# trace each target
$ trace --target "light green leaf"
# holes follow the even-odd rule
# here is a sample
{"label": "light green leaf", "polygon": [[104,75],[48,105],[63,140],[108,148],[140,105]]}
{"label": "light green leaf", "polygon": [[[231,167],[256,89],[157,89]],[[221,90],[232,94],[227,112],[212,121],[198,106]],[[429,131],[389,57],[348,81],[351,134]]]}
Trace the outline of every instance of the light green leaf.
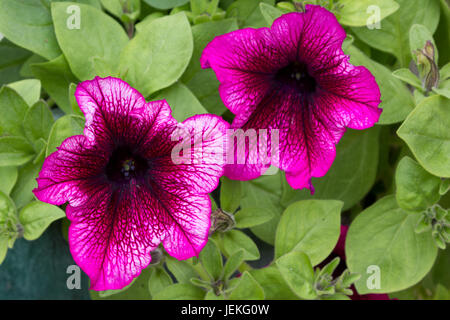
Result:
{"label": "light green leaf", "polygon": [[17,207],[20,208],[30,202],[34,197],[32,190],[37,187],[36,178],[42,166],[43,161],[43,157],[36,163],[30,162],[23,166],[19,170],[19,175],[16,183],[11,193],[11,197],[15,202]]}
{"label": "light green leaf", "polygon": [[151,296],[155,296],[165,288],[173,284],[173,282],[169,274],[162,268],[152,268],[152,271],[148,281],[149,289]]}
{"label": "light green leaf", "polygon": [[383,111],[377,124],[390,124],[402,121],[414,108],[414,103],[411,94],[405,85],[399,80],[394,77],[389,69],[382,65],[370,59],[358,49],[354,46],[349,46],[345,53],[350,54],[350,62],[354,65],[362,65],[368,68],[369,70],[374,76],[380,88],[382,101],[379,107],[383,109]]}
{"label": "light green leaf", "polygon": [[259,6],[261,12],[269,27],[273,24],[274,20],[275,20],[280,17],[283,13],[281,10],[273,6],[263,2],[261,2]]}
{"label": "light green leaf", "polygon": [[192,116],[200,114],[206,114],[207,111],[201,104],[192,92],[184,84],[177,82],[171,86],[160,91],[156,97],[151,100],[166,100],[170,106],[172,111],[172,115],[177,121],[181,122]]}
{"label": "light green leaf", "polygon": [[82,117],[74,115],[67,115],[60,118],[54,123],[52,128],[48,139],[48,143],[46,153],[47,156],[54,152],[59,145],[67,138],[74,135],[79,135],[83,134],[84,123],[84,119]]}
{"label": "light green leaf", "polygon": [[169,9],[183,5],[189,2],[189,0],[144,0],[144,2],[153,7],[159,9],[164,10]]}
{"label": "light green leaf", "polygon": [[275,242],[275,257],[277,258],[292,251],[301,251],[308,255],[313,265],[317,265],[329,255],[335,246],[338,240],[340,232],[340,214],[343,204],[341,201],[331,200],[305,200],[291,204],[285,211],[282,216],[279,224],[277,230]]}
{"label": "light green leaf", "polygon": [[37,140],[42,139],[46,140],[48,139],[54,120],[52,112],[44,101],[39,101],[32,106],[27,112],[24,119],[23,125],[26,137],[35,144]]}
{"label": "light green leaf", "polygon": [[222,279],[226,280],[230,278],[236,270],[237,270],[244,260],[244,250],[241,249],[233,253],[227,260],[223,270],[223,274]]}
{"label": "light green leaf", "polygon": [[9,195],[17,180],[18,176],[18,168],[16,167],[0,167],[0,191],[6,194],[7,195]]}
{"label": "light green leaf", "polygon": [[241,249],[245,250],[244,251],[244,260],[256,260],[260,258],[260,254],[258,249],[256,245],[251,238],[246,235],[242,232],[238,230],[230,230],[223,235],[223,245],[224,249],[228,256],[230,256]]}
{"label": "light green leaf", "polygon": [[432,175],[422,168],[419,164],[409,157],[404,157],[399,163],[395,174],[396,184],[396,197],[398,205],[405,210],[419,212],[423,211],[434,204],[438,202],[440,198],[439,189],[441,183],[441,179]]}
{"label": "light green leaf", "polygon": [[407,83],[420,90],[422,90],[422,85],[420,81],[416,75],[412,73],[409,69],[405,68],[401,68],[401,69],[396,70],[391,74],[395,77]]}
{"label": "light green leaf", "polygon": [[24,100],[30,107],[38,101],[40,97],[41,89],[41,84],[39,80],[35,79],[27,79],[8,84],[8,86],[16,91]]}
{"label": "light green leaf", "polygon": [[220,200],[221,208],[226,211],[230,213],[234,213],[238,208],[240,204],[242,195],[242,190],[241,181],[228,179],[224,175],[221,179]]}
{"label": "light green leaf", "polygon": [[450,177],[450,129],[450,100],[436,95],[424,99],[407,118],[397,132],[397,133],[408,145],[418,161],[425,169],[434,175],[440,177]]}
{"label": "light green leaf", "polygon": [[[366,26],[370,24],[375,24],[379,22],[399,9],[399,4],[392,0],[360,0],[356,1],[352,0],[340,0],[339,3],[342,7],[339,11],[339,21],[341,24],[355,27],[362,26]],[[379,11],[379,16],[375,17],[379,19],[370,19],[374,14],[374,10],[369,10],[371,6],[377,8]]]}
{"label": "light green leaf", "polygon": [[250,273],[254,278],[261,286],[264,290],[265,294],[265,298],[268,300],[296,300],[298,299],[297,295],[293,292],[284,280],[278,268],[272,265],[264,268],[251,270]]}
{"label": "light green leaf", "polygon": [[314,279],[314,272],[310,261],[307,255],[301,252],[293,251],[277,259],[276,264],[283,278],[294,293],[300,298],[310,300],[316,298],[317,294],[315,293],[313,285]]}
{"label": "light green leaf", "polygon": [[230,300],[264,300],[265,296],[263,288],[257,282],[246,270],[242,275],[236,287],[234,288],[229,297]]}
{"label": "light green leaf", "polygon": [[439,1],[433,0],[422,0],[419,6],[416,1],[406,0],[395,0],[401,6],[396,12],[381,21],[381,29],[370,29],[366,27],[356,27],[352,29],[359,39],[371,46],[379,50],[390,53],[397,57],[401,67],[408,67],[411,58],[409,44],[409,30],[413,24],[423,24],[432,34],[436,30],[439,20]]}
{"label": "light green leaf", "polygon": [[[122,53],[120,60],[120,73],[124,78],[128,82],[146,97],[158,90],[168,87],[177,81],[181,76],[185,70],[191,58],[193,50],[193,44],[192,35],[189,22],[185,14],[182,12],[177,14],[163,17],[154,20],[144,27],[140,29],[136,36],[131,40]],[[166,67],[170,64],[170,68]]]}
{"label": "light green leaf", "polygon": [[242,182],[243,194],[241,205],[241,210],[266,210],[272,213],[273,218],[267,222],[251,228],[251,231],[258,237],[269,244],[273,244],[275,240],[275,233],[281,214],[285,208],[281,203],[281,188],[284,178],[280,171],[277,174],[265,176],[249,181]]}
{"label": "light green leaf", "polygon": [[202,300],[205,295],[205,291],[193,285],[184,283],[179,283],[168,286],[159,292],[159,293],[153,296],[153,300]]}
{"label": "light green leaf", "polygon": [[18,136],[7,136],[3,137],[0,137],[0,167],[5,166],[19,166],[24,164],[32,160],[35,155],[33,147],[29,143],[25,138]]}
{"label": "light green leaf", "polygon": [[[355,283],[357,291],[361,294],[374,293],[387,293],[405,289],[419,282],[430,270],[436,258],[437,248],[430,233],[417,234],[414,230],[417,223],[421,216],[420,214],[408,214],[399,207],[394,196],[388,196],[378,201],[358,215],[351,225],[346,240],[346,263],[351,272],[361,274],[361,278]],[[377,290],[376,281],[377,273],[370,268],[379,268],[380,285]]]}
{"label": "light green leaf", "polygon": [[200,64],[200,58],[203,51],[207,44],[215,37],[235,30],[238,28],[237,21],[234,19],[224,19],[226,20],[208,22],[199,24],[192,27],[192,31],[194,48],[191,60],[187,68],[182,77],[182,80],[195,95],[206,109],[211,113],[218,114],[222,114],[226,109],[219,95],[218,91],[219,83],[212,69],[202,70]]}
{"label": "light green leaf", "polygon": [[166,257],[166,264],[169,271],[175,276],[176,280],[180,283],[186,283],[191,284],[190,279],[198,276],[198,275],[194,268],[189,262],[175,259],[175,258],[170,257]]}
{"label": "light green leaf", "polygon": [[222,272],[223,265],[221,252],[213,240],[210,239],[200,253],[199,258],[203,266],[207,272],[213,280],[218,280]]}
{"label": "light green leaf", "polygon": [[337,146],[336,157],[330,169],[324,177],[316,178],[312,178],[312,183],[315,189],[315,193],[312,196],[309,190],[298,190],[292,189],[286,181],[283,182],[283,195],[280,203],[286,206],[298,200],[315,199],[333,199],[340,200],[344,202],[343,210],[347,210],[359,202],[369,191],[372,187],[375,181],[377,173],[379,157],[379,137],[380,129],[377,125],[376,127],[361,131],[348,129],[343,137]]}
{"label": "light green leaf", "polygon": [[8,39],[16,44],[42,56],[48,59],[52,59],[60,55],[61,53],[56,40],[53,28],[51,15],[49,6],[50,0],[32,0],[22,1],[0,0],[0,31]]}
{"label": "light green leaf", "polygon": [[253,27],[255,28],[266,27],[266,22],[260,10],[259,4],[263,2],[272,5],[276,4],[274,0],[237,0],[232,3],[227,9],[227,17],[236,17],[238,21],[240,26],[247,27]]}
{"label": "light green leaf", "polygon": [[68,87],[72,82],[78,82],[74,75],[73,75],[67,62],[64,56],[62,55],[52,60],[47,62],[31,65],[31,70],[36,78],[40,79],[43,87],[55,101],[62,110],[67,114],[73,113],[69,104]]}
{"label": "light green leaf", "polygon": [[0,135],[15,135],[20,136],[24,135],[23,127],[22,126],[22,122],[28,109],[28,107],[26,103],[20,95],[14,90],[5,86],[0,89],[0,112],[2,116],[0,118]]}
{"label": "light green leaf", "polygon": [[265,223],[273,219],[274,215],[271,211],[263,209],[246,208],[238,211],[235,215],[236,227],[241,229],[246,228],[254,227]]}
{"label": "light green leaf", "polygon": [[56,2],[51,5],[53,21],[58,42],[74,74],[81,80],[89,80],[97,76],[103,77],[108,76],[117,75],[120,54],[128,42],[128,38],[123,28],[111,17],[99,10],[89,5],[77,4],[80,9],[80,28],[68,28],[69,16],[73,16],[76,20],[76,13],[67,13],[68,8],[74,3],[66,3]]}
{"label": "light green leaf", "polygon": [[61,209],[59,207],[38,201],[34,201],[22,208],[19,214],[19,219],[24,228],[24,238],[28,240],[34,240],[40,237],[50,224],[55,221],[64,217],[65,217],[65,212]]}

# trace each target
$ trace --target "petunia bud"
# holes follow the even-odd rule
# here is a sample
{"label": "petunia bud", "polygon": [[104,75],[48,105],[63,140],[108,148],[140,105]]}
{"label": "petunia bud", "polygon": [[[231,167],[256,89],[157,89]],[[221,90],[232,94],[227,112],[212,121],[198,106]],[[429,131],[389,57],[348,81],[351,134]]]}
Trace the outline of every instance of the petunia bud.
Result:
{"label": "petunia bud", "polygon": [[437,87],[439,83],[439,70],[436,63],[435,58],[435,50],[434,46],[432,42],[428,40],[425,45],[423,49],[414,51],[416,58],[417,64],[420,76],[422,80],[422,86],[428,93],[433,87]]}
{"label": "petunia bud", "polygon": [[156,249],[150,252],[151,257],[151,261],[150,265],[158,265],[161,261],[163,257],[163,255],[161,249],[157,248]]}
{"label": "petunia bud", "polygon": [[221,232],[225,232],[231,229],[235,226],[235,220],[233,215],[222,210],[223,209],[218,209],[214,211],[213,211],[211,215],[211,223],[210,234],[211,234],[217,231]]}

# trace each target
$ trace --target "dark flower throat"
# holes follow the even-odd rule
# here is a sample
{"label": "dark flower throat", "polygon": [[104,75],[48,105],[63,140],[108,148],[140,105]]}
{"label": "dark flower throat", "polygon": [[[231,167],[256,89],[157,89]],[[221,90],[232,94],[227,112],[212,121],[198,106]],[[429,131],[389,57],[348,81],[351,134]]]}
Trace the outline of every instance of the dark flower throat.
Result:
{"label": "dark flower throat", "polygon": [[145,176],[149,167],[148,161],[138,154],[127,147],[117,147],[113,152],[106,167],[106,174],[108,179],[112,182],[121,183],[125,183],[133,179],[137,180]]}
{"label": "dark flower throat", "polygon": [[302,63],[298,62],[294,62],[281,69],[276,73],[275,78],[276,82],[283,87],[288,87],[286,88],[292,89],[302,94],[307,94],[314,93],[316,89],[317,84],[315,79],[309,73],[306,65]]}

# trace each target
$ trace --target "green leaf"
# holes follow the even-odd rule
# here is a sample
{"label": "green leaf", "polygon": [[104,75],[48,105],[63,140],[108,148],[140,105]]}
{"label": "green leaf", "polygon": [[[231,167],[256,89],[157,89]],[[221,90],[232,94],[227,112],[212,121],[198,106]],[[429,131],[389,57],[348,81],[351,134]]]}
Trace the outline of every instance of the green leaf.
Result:
{"label": "green leaf", "polygon": [[[362,26],[366,26],[369,24],[375,24],[379,22],[399,9],[399,4],[392,0],[360,0],[356,1],[352,0],[340,0],[339,3],[342,7],[339,11],[339,22],[344,25],[356,27]],[[369,10],[369,6],[376,6],[380,10],[379,15],[379,19],[370,19],[373,14],[373,12]]]}
{"label": "green leaf", "polygon": [[298,200],[315,199],[333,199],[340,200],[344,202],[343,210],[347,210],[359,202],[369,191],[372,187],[375,181],[377,173],[379,158],[379,141],[380,133],[379,126],[364,130],[354,130],[348,129],[337,146],[336,157],[330,169],[324,177],[318,178],[312,178],[312,183],[315,189],[315,193],[312,196],[309,190],[294,190],[285,180],[283,183],[283,195],[280,203],[286,206]]}
{"label": "green leaf", "polygon": [[280,217],[285,208],[281,203],[281,188],[284,178],[280,171],[278,174],[265,176],[249,181],[242,182],[243,194],[241,205],[241,210],[266,210],[272,213],[273,217],[272,219],[265,223],[251,228],[251,231],[259,238],[270,244],[274,244],[276,230]]}
{"label": "green leaf", "polygon": [[293,292],[284,280],[278,268],[272,265],[264,268],[251,270],[250,273],[254,278],[261,286],[264,290],[265,294],[265,298],[268,300],[296,300],[298,299],[297,295]]}
{"label": "green leaf", "polygon": [[199,258],[203,266],[207,272],[213,280],[218,280],[222,272],[223,265],[221,252],[213,240],[209,240],[205,246],[199,254]]}
{"label": "green leaf", "polygon": [[159,9],[163,10],[170,9],[176,7],[181,6],[189,2],[189,0],[144,0],[144,2],[153,7]]}
{"label": "green leaf", "polygon": [[120,61],[120,73],[126,80],[146,97],[158,90],[168,87],[177,81],[181,76],[185,70],[191,58],[193,50],[193,44],[192,35],[189,22],[185,14],[181,12],[177,14],[163,17],[153,20],[147,25],[139,30],[135,38],[131,40],[122,53]]}
{"label": "green leaf", "polygon": [[254,227],[266,223],[274,218],[274,214],[270,211],[263,209],[246,208],[238,211],[235,215],[236,227],[241,229],[246,228]]}
{"label": "green leaf", "polygon": [[244,260],[244,250],[241,249],[233,253],[227,260],[224,267],[222,279],[226,280],[230,278],[236,270],[237,270]]}
{"label": "green leaf", "polygon": [[36,103],[39,99],[41,91],[41,84],[39,80],[33,79],[25,79],[27,80],[22,80],[12,83],[8,84],[8,86],[16,91],[24,100],[29,107]]}
{"label": "green leaf", "polygon": [[172,115],[177,121],[181,122],[192,116],[200,114],[206,114],[207,111],[201,104],[192,92],[184,84],[177,82],[171,86],[160,91],[156,97],[151,100],[166,100],[170,106],[172,111]]}
{"label": "green leaf", "polygon": [[409,33],[409,39],[410,51],[414,60],[416,60],[413,51],[420,50],[424,48],[427,41],[431,41],[434,47],[435,55],[435,61],[438,65],[438,49],[434,40],[431,32],[424,26],[420,24],[415,24],[410,27]]}
{"label": "green leaf", "polygon": [[450,78],[450,63],[448,63],[440,69],[440,77],[441,81],[446,80]]}
{"label": "green leaf", "polygon": [[313,285],[314,281],[314,271],[307,255],[301,252],[293,251],[277,259],[276,264],[283,278],[294,293],[300,298],[310,300],[316,298],[317,294],[315,293]]}
{"label": "green leaf", "polygon": [[223,235],[223,245],[224,249],[228,256],[230,256],[241,249],[245,250],[244,251],[244,260],[248,261],[260,259],[260,254],[258,248],[251,238],[246,235],[242,232],[238,230],[230,230]]}
{"label": "green leaf", "polygon": [[61,54],[54,33],[49,6],[50,1],[34,0],[20,1],[0,0],[0,31],[8,39],[16,44],[40,55],[48,59],[52,59]]}
{"label": "green leaf", "polygon": [[150,300],[151,298],[149,291],[149,278],[153,269],[154,268],[145,268],[141,273],[131,284],[124,288],[120,290],[110,290],[106,292],[104,291],[100,296],[100,292],[90,290],[91,298],[95,300]]}
{"label": "green leaf", "polygon": [[190,279],[196,277],[198,277],[198,275],[194,268],[189,262],[185,261],[178,260],[174,258],[170,257],[166,257],[166,264],[169,271],[175,276],[176,280],[180,283],[190,283]]}
{"label": "green leaf", "polygon": [[149,289],[151,296],[155,296],[165,288],[173,284],[173,282],[169,274],[162,268],[152,268],[152,271],[148,281]]}
{"label": "green leaf", "polygon": [[184,283],[178,283],[169,286],[165,288],[153,297],[153,300],[202,300],[205,295],[205,291],[193,285]]}
{"label": "green leaf", "polygon": [[450,179],[443,179],[441,182],[439,189],[439,194],[441,195],[445,195],[449,190],[450,192]]}
{"label": "green leaf", "polygon": [[26,103],[20,95],[14,90],[5,86],[0,89],[0,112],[2,116],[0,118],[0,135],[15,135],[19,136],[24,135],[23,127],[22,126],[22,122],[28,109],[28,107]]}
{"label": "green leaf", "polygon": [[19,166],[24,164],[28,162],[33,159],[34,155],[34,149],[25,138],[18,136],[8,136],[4,137],[0,137],[0,167],[5,166]]}
{"label": "green leaf", "polygon": [[[399,208],[394,196],[388,196],[378,201],[358,215],[351,225],[346,240],[346,263],[351,272],[361,274],[361,278],[355,283],[358,293],[362,294],[373,293],[387,293],[405,289],[419,282],[430,270],[436,258],[437,250],[430,233],[417,234],[414,230],[417,223],[421,216],[420,214],[409,214]],[[371,281],[377,275],[370,270],[370,266],[380,267],[380,287],[369,286],[366,284],[376,284]]]}
{"label": "green leaf", "polygon": [[424,168],[435,176],[444,177],[450,177],[450,132],[448,129],[450,126],[450,100],[436,95],[424,99],[407,118],[396,133],[406,142],[418,161]]}
{"label": "green leaf", "polygon": [[31,54],[30,52],[22,48],[15,45],[4,38],[0,40],[0,86],[4,84],[10,83],[21,79],[20,71],[24,63],[30,58]]}
{"label": "green leaf", "polygon": [[261,2],[259,6],[262,14],[268,26],[271,26],[276,19],[283,15],[283,12],[279,9],[273,6],[263,2]]}
{"label": "green leaf", "polygon": [[267,27],[266,22],[259,8],[261,2],[266,3],[272,5],[276,4],[274,0],[237,0],[230,5],[227,9],[227,17],[236,17],[238,21],[240,26],[258,28],[263,27]]}
{"label": "green leaf", "polygon": [[17,180],[18,176],[18,168],[16,167],[0,167],[0,180],[1,182],[0,187],[0,191],[6,194],[7,195],[9,195]]}
{"label": "green leaf", "polygon": [[196,96],[204,107],[210,112],[216,114],[222,114],[226,109],[219,95],[218,91],[219,83],[212,69],[202,70],[200,63],[200,58],[203,51],[207,44],[215,37],[235,30],[238,28],[237,21],[234,19],[226,19],[219,21],[213,21],[199,24],[192,27],[192,31],[194,48],[191,60],[187,68],[182,77],[182,80]]}
{"label": "green leaf", "polygon": [[8,243],[9,241],[7,237],[3,235],[0,235],[0,266],[6,257],[7,252],[8,248]]}
{"label": "green leaf", "polygon": [[46,141],[48,139],[54,120],[52,112],[44,101],[39,101],[30,108],[27,112],[24,119],[23,125],[26,137],[34,143],[38,140],[42,138]]}
{"label": "green leaf", "polygon": [[40,237],[52,222],[65,217],[65,212],[61,209],[59,207],[38,201],[34,201],[22,208],[19,214],[19,219],[24,228],[24,238],[28,240],[34,240]]}
{"label": "green leaf", "polygon": [[117,74],[120,54],[129,40],[123,28],[111,17],[99,10],[89,5],[77,4],[80,9],[79,15],[80,21],[80,28],[68,28],[69,17],[78,18],[76,13],[67,13],[68,8],[74,3],[66,3],[56,2],[51,5],[53,21],[58,42],[74,74],[81,80],[89,80],[97,76],[105,77]]}
{"label": "green leaf", "polygon": [[398,205],[405,210],[419,212],[423,211],[434,204],[438,202],[440,198],[439,189],[441,183],[441,179],[432,175],[425,170],[414,160],[408,157],[404,157],[399,163],[395,174],[396,186],[396,197]]}
{"label": "green leaf", "polygon": [[275,257],[277,258],[291,251],[301,251],[309,256],[312,264],[316,265],[328,256],[335,246],[338,240],[340,232],[340,214],[343,204],[341,201],[331,200],[305,200],[291,204],[285,211],[282,216],[276,232],[275,247]]}
{"label": "green leaf", "polygon": [[60,118],[54,123],[52,128],[48,139],[48,143],[46,152],[46,156],[47,156],[54,152],[59,145],[67,138],[74,135],[79,135],[83,134],[84,122],[84,118],[74,115],[67,115]]}
{"label": "green leaf", "polygon": [[68,88],[71,83],[78,82],[77,80],[71,71],[68,63],[63,54],[53,60],[47,62],[31,65],[31,69],[35,77],[40,80],[44,89],[48,92],[50,96],[66,114],[70,114],[72,111],[69,103]]}
{"label": "green leaf", "polygon": [[11,193],[11,197],[15,202],[17,207],[20,208],[24,206],[34,198],[34,194],[32,192],[33,189],[37,187],[36,178],[42,166],[43,158],[36,163],[30,162],[23,166],[19,170],[19,174],[18,179]]}
{"label": "green leaf", "polygon": [[345,52],[350,55],[350,62],[354,65],[362,65],[368,68],[369,70],[374,76],[380,88],[382,101],[379,107],[383,109],[383,111],[377,124],[390,124],[402,121],[414,108],[414,103],[411,94],[405,85],[399,80],[394,77],[389,69],[382,65],[372,60],[354,46],[349,46]]}
{"label": "green leaf", "polygon": [[228,179],[224,175],[221,179],[220,200],[220,204],[222,209],[230,213],[234,213],[238,208],[241,202],[242,192],[241,181]]}
{"label": "green leaf", "polygon": [[230,300],[264,300],[265,296],[263,288],[259,285],[257,281],[246,271],[245,271],[240,278],[238,283],[231,293],[229,297]]}
{"label": "green leaf", "polygon": [[412,73],[409,69],[405,68],[401,68],[401,69],[396,70],[391,74],[395,77],[407,83],[420,90],[422,90],[422,85],[420,81],[416,75]]}
{"label": "green leaf", "polygon": [[352,30],[357,36],[361,40],[371,46],[381,51],[390,53],[397,57],[401,67],[407,67],[411,59],[409,44],[409,30],[413,24],[423,24],[432,34],[436,30],[439,20],[439,2],[435,0],[423,0],[419,6],[417,2],[409,0],[395,0],[399,3],[400,7],[397,11],[382,21],[380,29],[370,29],[366,27],[362,27],[352,28]]}

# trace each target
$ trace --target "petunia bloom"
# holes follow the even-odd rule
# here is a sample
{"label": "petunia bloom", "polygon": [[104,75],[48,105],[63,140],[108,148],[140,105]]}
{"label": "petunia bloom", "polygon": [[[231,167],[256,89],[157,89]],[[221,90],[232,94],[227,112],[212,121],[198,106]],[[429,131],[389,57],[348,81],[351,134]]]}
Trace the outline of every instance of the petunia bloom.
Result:
{"label": "petunia bloom", "polygon": [[[285,171],[288,183],[294,188],[312,188],[311,177],[321,177],[328,171],[335,157],[337,144],[347,128],[366,129],[378,121],[381,111],[378,107],[381,101],[379,88],[372,74],[364,66],[354,66],[349,63],[349,57],[344,54],[342,47],[346,34],[333,14],[320,6],[306,5],[305,12],[286,14],[276,19],[270,28],[247,28],[216,37],[206,47],[201,58],[202,68],[213,68],[220,83],[219,91],[224,104],[235,116],[231,129],[273,131],[278,130],[279,146],[273,149],[279,151],[278,155],[270,155],[273,134],[268,134],[267,143],[269,147],[262,149],[259,143],[245,142],[245,160],[242,164],[235,160],[242,155],[236,155],[237,149],[231,146],[233,163],[226,166],[225,173],[231,179],[246,180],[255,178],[262,174],[271,164]],[[260,149],[254,157],[254,149]]]}
{"label": "petunia bloom", "polygon": [[[213,156],[222,152],[224,141],[223,137],[229,125],[219,117],[211,115],[200,115],[189,118],[180,125],[171,115],[171,110],[166,101],[146,102],[142,95],[119,78],[96,78],[91,81],[85,81],[78,85],[75,95],[78,103],[86,118],[84,134],[70,137],[63,141],[60,147],[46,159],[38,178],[38,188],[33,191],[39,200],[56,205],[67,203],[66,214],[71,223],[69,230],[70,249],[75,261],[91,278],[91,289],[98,290],[119,289],[129,284],[151,261],[151,253],[161,242],[168,253],[178,259],[186,259],[197,255],[206,243],[210,226],[211,203],[208,194],[216,188],[225,166]],[[190,135],[189,142],[195,143],[191,156],[195,161],[173,162],[173,150],[181,142],[172,135],[181,128]]]}

